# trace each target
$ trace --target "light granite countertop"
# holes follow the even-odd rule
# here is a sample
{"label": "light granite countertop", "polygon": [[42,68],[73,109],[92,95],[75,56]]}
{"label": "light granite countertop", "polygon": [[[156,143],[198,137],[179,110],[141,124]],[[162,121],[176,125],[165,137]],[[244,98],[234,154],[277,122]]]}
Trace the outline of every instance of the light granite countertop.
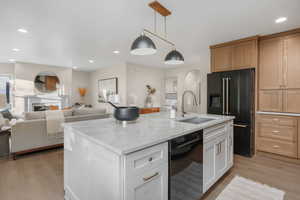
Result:
{"label": "light granite countertop", "polygon": [[132,123],[123,124],[112,118],[77,122],[73,123],[64,123],[65,132],[71,132],[75,134],[79,134],[96,143],[120,155],[128,154],[141,149],[165,142],[174,138],[216,125],[234,119],[232,116],[226,116],[202,114],[197,114],[187,115],[186,118],[197,116],[207,118],[213,118],[214,120],[199,124],[193,124],[181,122],[169,118],[169,113],[165,112],[142,115],[140,117],[136,122]]}

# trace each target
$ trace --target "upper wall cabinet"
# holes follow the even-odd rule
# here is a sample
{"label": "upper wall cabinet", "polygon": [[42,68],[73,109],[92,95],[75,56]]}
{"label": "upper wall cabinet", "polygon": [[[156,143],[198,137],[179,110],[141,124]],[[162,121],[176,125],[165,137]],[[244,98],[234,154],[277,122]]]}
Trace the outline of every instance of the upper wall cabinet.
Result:
{"label": "upper wall cabinet", "polygon": [[284,38],[284,87],[288,89],[300,89],[300,77],[299,79],[300,73],[300,32],[299,34],[295,34]]}
{"label": "upper wall cabinet", "polygon": [[220,47],[212,49],[211,50],[212,57],[211,58],[212,71],[215,72],[228,71],[232,69],[232,47],[230,46],[223,46],[225,47]]}
{"label": "upper wall cabinet", "polygon": [[257,40],[252,40],[248,42],[244,42],[234,45],[233,48],[233,63],[232,65],[234,69],[240,69],[253,68],[257,66]]}
{"label": "upper wall cabinet", "polygon": [[211,72],[217,72],[234,70],[250,68],[255,68],[257,65],[257,59],[258,55],[257,45],[258,37],[253,37],[249,38],[243,39],[236,41],[215,45],[210,47],[211,49]]}
{"label": "upper wall cabinet", "polygon": [[259,48],[259,64],[260,62],[259,71],[259,83],[260,89],[280,89],[283,85],[283,73],[282,75],[283,69],[283,42],[281,38],[277,38],[273,39],[269,39],[260,41]]}

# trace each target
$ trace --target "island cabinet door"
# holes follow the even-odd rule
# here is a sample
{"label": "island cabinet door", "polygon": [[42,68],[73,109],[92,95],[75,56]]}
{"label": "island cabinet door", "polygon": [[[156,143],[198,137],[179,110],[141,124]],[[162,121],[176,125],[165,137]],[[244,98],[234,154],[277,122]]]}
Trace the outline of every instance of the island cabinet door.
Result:
{"label": "island cabinet door", "polygon": [[203,192],[205,192],[214,184],[216,176],[215,171],[216,173],[215,165],[216,167],[216,152],[217,148],[215,139],[211,141],[206,143],[204,143],[203,152],[203,180],[204,182],[203,187]]}
{"label": "island cabinet door", "polygon": [[138,173],[134,174],[134,173],[128,176],[126,176],[125,193],[125,200],[168,200],[168,166],[166,165],[162,165],[158,167],[157,168],[146,171],[142,173]]}
{"label": "island cabinet door", "polygon": [[216,148],[215,152],[216,154],[216,168],[215,166],[216,172],[216,177],[218,178],[220,177],[227,171],[228,167],[228,135],[226,134],[222,135],[224,136],[219,137],[217,141],[215,146]]}

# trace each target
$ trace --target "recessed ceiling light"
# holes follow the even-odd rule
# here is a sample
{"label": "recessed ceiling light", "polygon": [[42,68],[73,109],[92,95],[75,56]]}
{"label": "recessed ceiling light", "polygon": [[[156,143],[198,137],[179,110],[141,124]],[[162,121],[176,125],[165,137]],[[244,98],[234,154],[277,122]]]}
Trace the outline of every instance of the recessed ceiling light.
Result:
{"label": "recessed ceiling light", "polygon": [[12,50],[12,51],[17,52],[21,51],[19,50],[21,49],[15,48],[13,49]]}
{"label": "recessed ceiling light", "polygon": [[20,28],[19,27],[18,32],[24,33],[28,33],[28,31],[26,29]]}
{"label": "recessed ceiling light", "polygon": [[117,50],[116,50],[112,52],[115,54],[119,54],[121,52]]}
{"label": "recessed ceiling light", "polygon": [[278,23],[282,23],[286,21],[287,19],[287,17],[280,17],[276,19],[275,22]]}
{"label": "recessed ceiling light", "polygon": [[77,69],[78,67],[77,66],[73,66],[73,69]]}
{"label": "recessed ceiling light", "polygon": [[94,63],[94,60],[89,60],[89,63]]}
{"label": "recessed ceiling light", "polygon": [[11,62],[15,62],[15,59],[10,59],[7,61]]}

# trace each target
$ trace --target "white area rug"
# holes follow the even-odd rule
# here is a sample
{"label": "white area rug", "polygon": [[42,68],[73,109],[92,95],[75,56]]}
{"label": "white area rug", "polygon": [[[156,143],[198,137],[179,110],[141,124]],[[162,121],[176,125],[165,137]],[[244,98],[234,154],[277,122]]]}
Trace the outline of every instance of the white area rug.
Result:
{"label": "white area rug", "polygon": [[270,186],[259,183],[253,181],[242,177],[236,176],[230,183],[222,192],[218,197],[216,200],[283,200],[284,198],[285,192],[271,187]]}

